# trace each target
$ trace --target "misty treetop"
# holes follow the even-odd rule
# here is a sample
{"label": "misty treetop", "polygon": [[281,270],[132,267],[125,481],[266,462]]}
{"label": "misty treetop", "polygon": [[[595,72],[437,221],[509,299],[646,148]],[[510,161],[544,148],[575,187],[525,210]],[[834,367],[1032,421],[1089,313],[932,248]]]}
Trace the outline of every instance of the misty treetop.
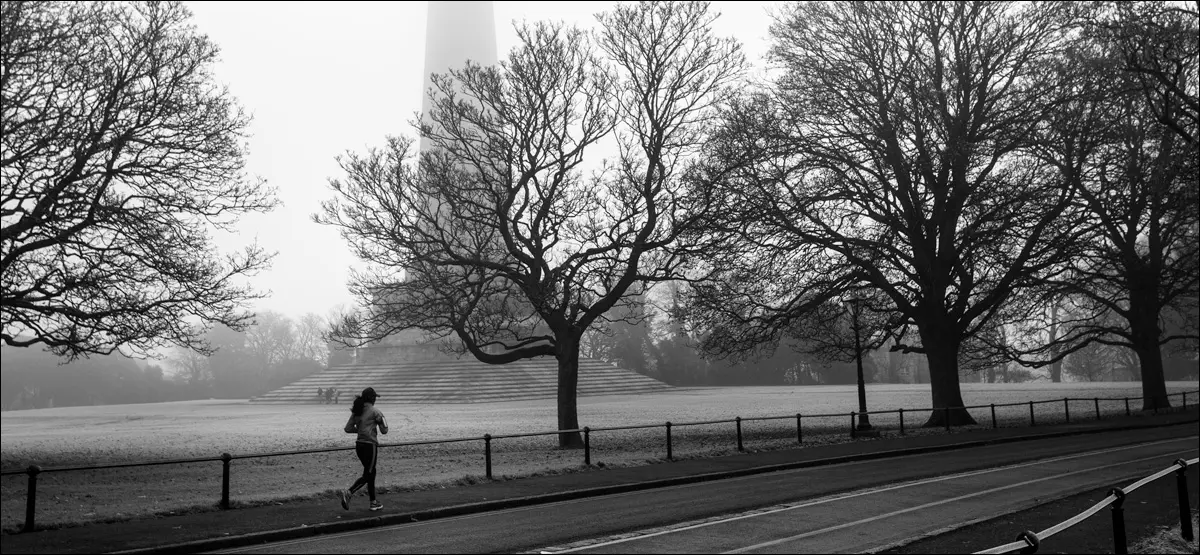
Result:
{"label": "misty treetop", "polygon": [[2,139],[0,143],[0,175],[3,179],[0,261],[3,342],[13,346],[42,345],[67,358],[119,350],[140,355],[168,344],[206,350],[202,337],[205,327],[218,322],[239,328],[249,323],[248,302],[261,296],[243,284],[243,278],[265,267],[271,256],[252,245],[237,253],[217,253],[208,234],[211,227],[228,230],[242,214],[268,211],[276,205],[272,190],[244,175],[248,118],[227,91],[213,80],[211,73],[219,49],[189,24],[190,13],[180,2],[92,2],[4,1],[0,43]]}

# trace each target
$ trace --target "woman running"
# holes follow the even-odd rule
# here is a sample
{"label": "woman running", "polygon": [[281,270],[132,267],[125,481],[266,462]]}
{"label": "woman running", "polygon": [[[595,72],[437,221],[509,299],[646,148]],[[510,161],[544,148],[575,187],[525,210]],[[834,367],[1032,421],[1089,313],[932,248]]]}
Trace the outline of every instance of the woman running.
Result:
{"label": "woman running", "polygon": [[367,387],[360,395],[355,397],[351,410],[352,414],[344,429],[346,433],[357,433],[356,452],[363,466],[363,473],[349,489],[339,492],[342,507],[348,511],[350,498],[365,485],[370,501],[370,511],[382,510],[382,504],[376,499],[375,482],[378,447],[377,430],[387,435],[388,429],[383,413],[373,406],[378,396],[373,388]]}

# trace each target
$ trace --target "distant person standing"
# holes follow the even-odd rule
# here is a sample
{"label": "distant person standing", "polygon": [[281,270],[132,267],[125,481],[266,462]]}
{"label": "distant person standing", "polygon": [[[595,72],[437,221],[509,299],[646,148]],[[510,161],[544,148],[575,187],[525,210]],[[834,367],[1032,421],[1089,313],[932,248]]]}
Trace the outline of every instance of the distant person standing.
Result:
{"label": "distant person standing", "polygon": [[354,399],[351,410],[352,414],[344,429],[345,433],[357,433],[356,446],[356,453],[363,466],[363,473],[349,489],[339,492],[342,507],[348,511],[350,499],[356,492],[366,486],[370,502],[370,511],[382,510],[382,505],[376,498],[375,484],[378,449],[377,431],[387,435],[388,430],[383,413],[373,406],[378,396],[373,388],[368,387]]}
{"label": "distant person standing", "polygon": [[317,395],[318,404],[319,403],[321,403],[323,398],[324,398],[324,389],[322,388],[318,388]]}
{"label": "distant person standing", "polygon": [[334,404],[339,404],[339,400],[341,392],[340,389],[335,389],[334,398]]}
{"label": "distant person standing", "polygon": [[333,398],[332,400],[333,394],[333,388],[329,388],[325,390],[325,404],[332,404]]}

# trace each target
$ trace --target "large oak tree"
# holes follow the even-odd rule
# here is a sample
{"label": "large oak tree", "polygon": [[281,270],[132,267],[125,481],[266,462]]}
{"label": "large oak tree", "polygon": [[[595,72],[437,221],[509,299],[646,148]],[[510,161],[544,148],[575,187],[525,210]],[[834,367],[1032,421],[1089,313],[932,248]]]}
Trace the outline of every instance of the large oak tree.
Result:
{"label": "large oak tree", "polygon": [[[581,337],[590,326],[614,314],[646,284],[676,277],[695,245],[682,246],[677,237],[710,209],[707,197],[692,193],[684,171],[706,134],[706,119],[742,71],[743,59],[735,42],[714,37],[709,26],[715,17],[706,3],[647,2],[621,6],[598,16],[600,27],[593,41],[582,32],[547,23],[518,27],[519,45],[499,67],[468,66],[435,79],[433,103],[420,132],[432,147],[412,165],[409,140],[391,139],[387,148],[342,159],[346,179],[330,181],[338,196],[326,204],[319,220],[339,227],[359,257],[372,264],[370,270],[356,274],[350,287],[371,310],[338,330],[348,341],[374,341],[405,329],[417,328],[487,363],[502,364],[533,357],[554,356],[558,364],[558,429],[577,430],[578,361]],[[609,136],[618,148],[618,157],[587,175],[580,169],[585,160],[598,160],[596,143]],[[581,446],[579,433],[563,433],[559,443],[565,447]]]}
{"label": "large oak tree", "polygon": [[261,182],[244,178],[246,116],[210,73],[219,50],[189,24],[190,12],[178,2],[70,2],[16,1],[3,3],[0,42],[0,177],[3,183],[0,195],[0,337],[7,346],[43,346],[67,358],[119,349],[141,355],[166,344],[208,351],[203,335],[205,327],[217,322],[240,329],[251,323],[246,303],[260,296],[244,285],[244,277],[264,268],[271,257],[255,246],[228,256],[216,251],[209,237],[211,226],[228,230],[242,213],[267,211],[275,205],[273,194]]}
{"label": "large oak tree", "polygon": [[[933,407],[962,407],[958,370],[964,344],[1009,318],[1007,301],[1017,292],[1060,264],[1073,225],[1063,216],[1075,193],[1025,151],[1030,136],[1066,91],[1044,77],[1044,66],[1067,42],[1065,5],[959,1],[955,2],[807,2],[789,6],[775,19],[771,55],[781,71],[764,93],[751,96],[727,114],[724,131],[713,148],[714,168],[735,167],[734,177],[725,180],[728,218],[713,225],[730,243],[710,266],[716,287],[696,288],[711,293],[705,301],[710,309],[727,313],[736,308],[739,320],[777,321],[780,325],[857,285],[879,291],[919,337],[900,348],[928,356]],[[973,422],[967,410],[948,411],[955,424]],[[928,425],[940,425],[946,412],[934,411]]]}

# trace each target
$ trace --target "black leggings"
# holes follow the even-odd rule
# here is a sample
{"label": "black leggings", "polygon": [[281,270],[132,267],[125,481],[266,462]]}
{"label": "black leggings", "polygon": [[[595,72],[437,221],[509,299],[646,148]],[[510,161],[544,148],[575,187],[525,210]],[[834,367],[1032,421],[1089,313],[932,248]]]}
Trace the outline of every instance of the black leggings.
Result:
{"label": "black leggings", "polygon": [[357,479],[350,488],[351,494],[356,493],[365,485],[370,499],[374,501],[376,498],[375,486],[376,468],[378,449],[378,445],[368,442],[356,442],[356,452],[363,465],[363,475]]}

